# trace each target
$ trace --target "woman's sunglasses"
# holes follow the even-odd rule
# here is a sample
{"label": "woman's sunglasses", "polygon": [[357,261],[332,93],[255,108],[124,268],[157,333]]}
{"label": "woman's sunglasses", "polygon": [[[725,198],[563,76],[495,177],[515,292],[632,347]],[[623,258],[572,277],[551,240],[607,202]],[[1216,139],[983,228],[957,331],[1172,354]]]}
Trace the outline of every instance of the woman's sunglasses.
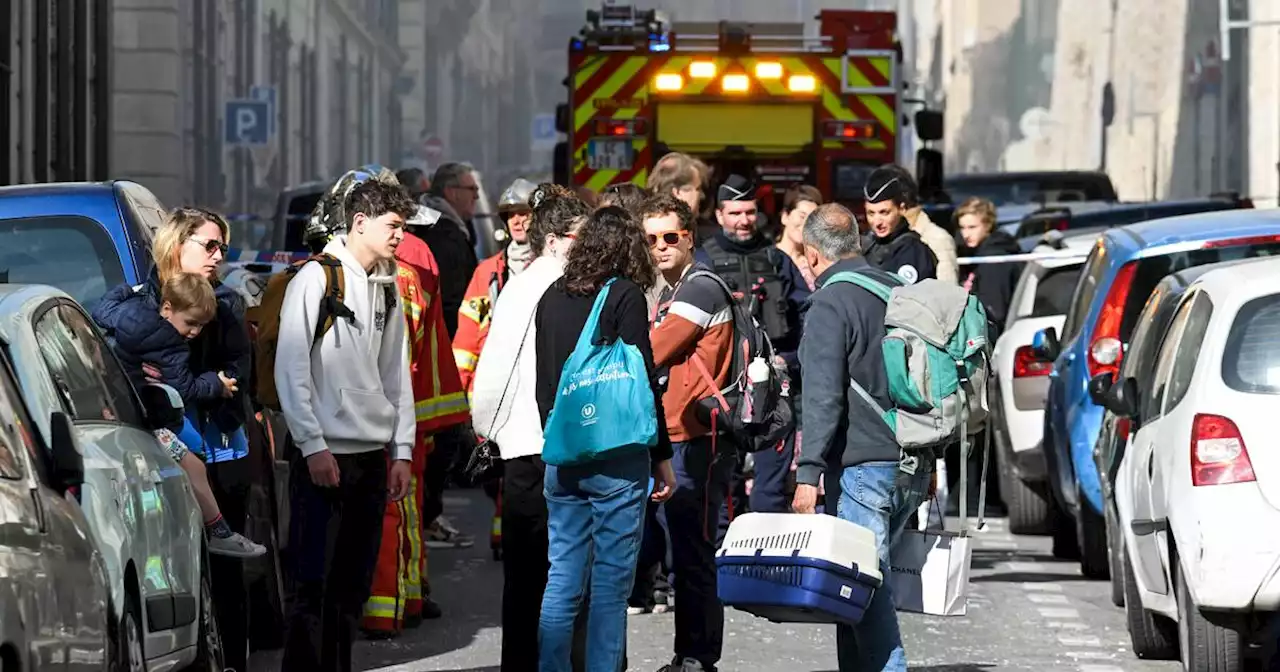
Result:
{"label": "woman's sunglasses", "polygon": [[688,235],[688,231],[677,231],[667,232],[660,234],[647,234],[647,240],[650,247],[656,247],[659,239],[668,246],[673,246],[679,243],[681,239]]}
{"label": "woman's sunglasses", "polygon": [[189,236],[188,241],[194,242],[203,247],[207,254],[212,255],[215,251],[219,251],[224,257],[227,253],[228,245],[219,240],[213,239],[208,239],[198,236]]}

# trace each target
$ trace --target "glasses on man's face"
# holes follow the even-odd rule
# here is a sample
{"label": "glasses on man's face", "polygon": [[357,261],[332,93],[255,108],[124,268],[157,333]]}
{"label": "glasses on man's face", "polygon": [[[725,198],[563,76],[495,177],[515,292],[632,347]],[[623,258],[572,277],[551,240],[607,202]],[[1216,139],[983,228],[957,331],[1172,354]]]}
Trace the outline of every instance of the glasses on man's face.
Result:
{"label": "glasses on man's face", "polygon": [[658,234],[647,234],[648,243],[650,247],[656,247],[661,240],[666,246],[673,246],[678,244],[682,238],[688,235],[688,231],[671,231]]}
{"label": "glasses on man's face", "polygon": [[224,257],[227,253],[228,249],[228,245],[217,239],[210,239],[195,235],[187,237],[189,242],[194,242],[202,247],[208,255],[212,256],[215,251],[220,252]]}

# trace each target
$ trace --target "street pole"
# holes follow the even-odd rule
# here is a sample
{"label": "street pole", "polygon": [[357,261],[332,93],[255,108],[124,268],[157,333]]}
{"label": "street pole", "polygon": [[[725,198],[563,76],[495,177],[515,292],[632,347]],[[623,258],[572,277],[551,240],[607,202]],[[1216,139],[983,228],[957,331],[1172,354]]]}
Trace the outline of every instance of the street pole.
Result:
{"label": "street pole", "polygon": [[1229,108],[1228,89],[1230,71],[1228,65],[1231,58],[1231,30],[1248,30],[1253,28],[1271,26],[1280,26],[1280,20],[1275,19],[1263,20],[1234,20],[1230,18],[1230,0],[1218,0],[1221,73],[1221,80],[1218,104],[1218,133],[1217,168],[1220,190],[1229,190],[1226,181],[1227,172],[1226,165],[1227,149],[1225,145],[1229,134],[1226,119]]}

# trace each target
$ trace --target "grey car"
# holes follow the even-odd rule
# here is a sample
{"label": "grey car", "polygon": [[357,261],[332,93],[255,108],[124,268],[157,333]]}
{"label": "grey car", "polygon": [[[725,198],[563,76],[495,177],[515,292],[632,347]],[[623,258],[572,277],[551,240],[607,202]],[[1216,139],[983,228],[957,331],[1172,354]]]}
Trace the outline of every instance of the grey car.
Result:
{"label": "grey car", "polygon": [[32,434],[44,445],[52,445],[66,433],[80,446],[85,476],[79,499],[92,536],[104,556],[109,588],[109,613],[115,665],[122,670],[169,670],[187,668],[222,672],[222,647],[213,607],[205,550],[202,517],[187,476],[154,437],[150,427],[172,424],[181,412],[181,398],[168,386],[148,385],[137,393],[86,312],[64,292],[48,286],[0,285],[0,344],[13,367],[24,404],[32,420]]}
{"label": "grey car", "polygon": [[107,606],[108,578],[104,559],[91,535],[87,520],[74,498],[84,476],[83,462],[67,417],[60,416],[52,423],[60,428],[48,444],[35,437],[8,359],[0,351],[0,653],[0,668],[37,672],[100,672],[107,669],[109,650]]}

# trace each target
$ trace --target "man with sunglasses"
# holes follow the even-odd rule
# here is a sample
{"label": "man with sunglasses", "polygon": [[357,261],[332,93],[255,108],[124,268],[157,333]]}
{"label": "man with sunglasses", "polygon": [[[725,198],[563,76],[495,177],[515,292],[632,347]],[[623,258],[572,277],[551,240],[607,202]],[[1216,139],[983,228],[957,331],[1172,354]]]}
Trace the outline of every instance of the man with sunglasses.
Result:
{"label": "man with sunglasses", "polygon": [[663,404],[674,451],[673,461],[679,488],[658,514],[669,532],[675,593],[679,596],[675,627],[674,660],[663,672],[714,670],[721,656],[724,624],[723,606],[717,595],[715,541],[719,514],[736,462],[736,446],[727,443],[699,420],[698,403],[728,386],[733,375],[735,331],[730,295],[708,266],[695,262],[693,234],[697,219],[686,203],[668,193],[650,198],[639,209],[654,263],[668,284],[660,299],[651,335],[655,365],[665,379]]}

